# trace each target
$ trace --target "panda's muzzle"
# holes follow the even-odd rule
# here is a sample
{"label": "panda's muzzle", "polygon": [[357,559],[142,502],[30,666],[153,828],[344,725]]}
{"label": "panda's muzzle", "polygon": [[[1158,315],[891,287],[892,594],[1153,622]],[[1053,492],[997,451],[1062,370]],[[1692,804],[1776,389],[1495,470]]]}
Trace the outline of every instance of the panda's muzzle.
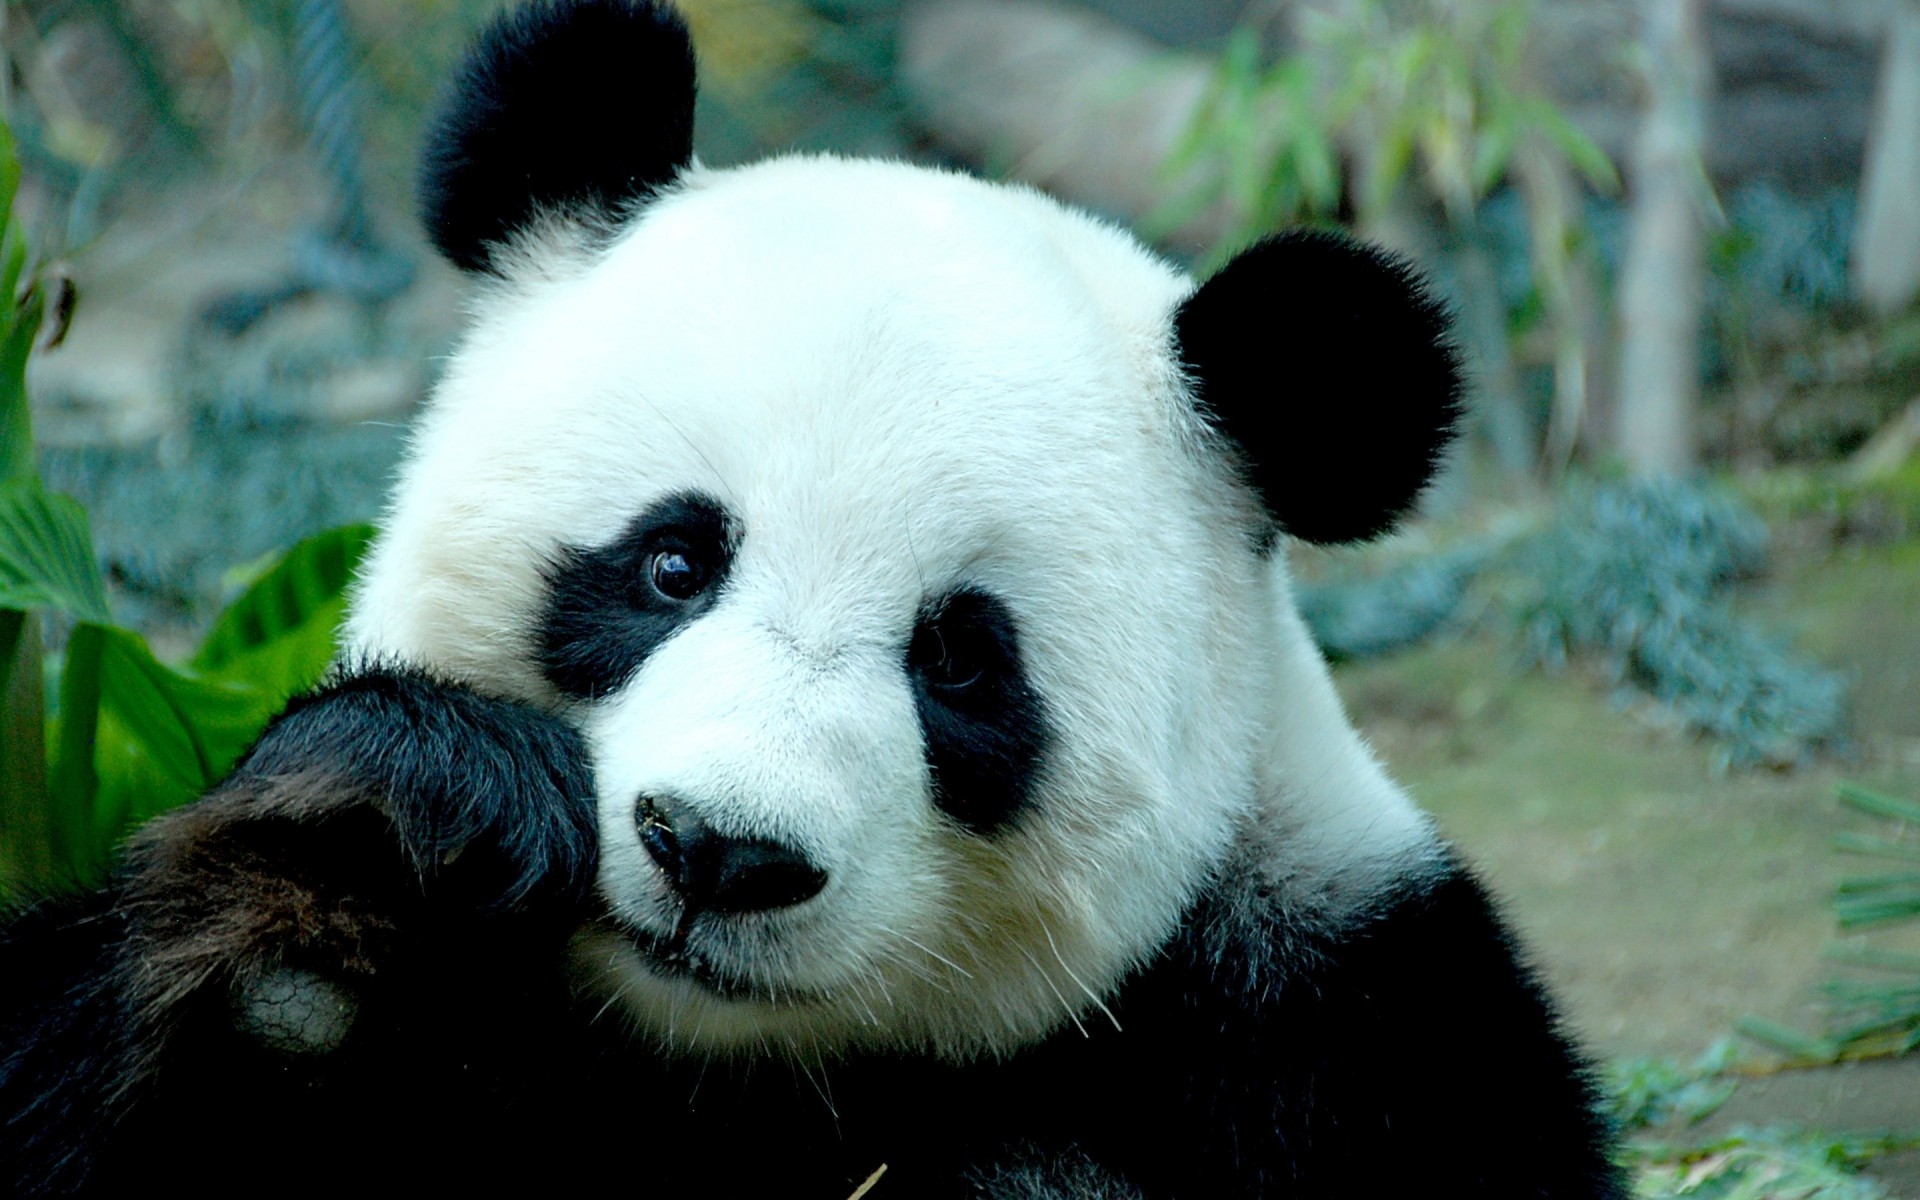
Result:
{"label": "panda's muzzle", "polygon": [[686,803],[665,795],[641,795],[634,815],[641,842],[683,904],[688,918],[699,913],[734,915],[768,911],[796,906],[823,890],[829,876],[800,850],[770,840],[725,836],[698,819]]}

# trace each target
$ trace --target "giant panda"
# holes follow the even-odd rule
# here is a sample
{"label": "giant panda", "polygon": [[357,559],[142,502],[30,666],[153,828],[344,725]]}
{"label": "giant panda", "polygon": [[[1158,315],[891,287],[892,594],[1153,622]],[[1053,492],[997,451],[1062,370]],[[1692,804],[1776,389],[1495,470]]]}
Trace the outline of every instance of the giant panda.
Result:
{"label": "giant panda", "polygon": [[1335,235],[1292,233],[1254,244],[1201,284],[1112,226],[1026,189],[900,163],[797,155],[721,170],[691,156],[694,60],[680,17],[648,0],[543,0],[498,18],[462,67],[426,149],[424,218],[434,243],[472,282],[472,323],[419,423],[382,532],[357,582],[337,667],[325,686],[289,706],[222,787],[142,831],[110,888],[15,915],[0,940],[0,1174],[19,1192],[117,1194],[168,1180],[211,1190],[337,1191],[377,1180],[440,1188],[609,1187],[648,1196],[1119,1198],[1622,1195],[1588,1073],[1483,891],[1350,725],[1290,595],[1287,546],[1369,539],[1411,507],[1445,451],[1460,405],[1444,312],[1403,263]]}

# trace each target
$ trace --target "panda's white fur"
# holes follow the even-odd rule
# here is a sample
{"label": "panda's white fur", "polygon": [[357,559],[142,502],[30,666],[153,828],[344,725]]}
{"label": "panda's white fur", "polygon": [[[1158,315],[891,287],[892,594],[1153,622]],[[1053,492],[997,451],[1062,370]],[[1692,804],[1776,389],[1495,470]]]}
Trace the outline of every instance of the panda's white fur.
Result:
{"label": "panda's white fur", "polygon": [[[590,737],[600,793],[601,888],[623,921],[665,937],[676,903],[636,836],[635,797],[659,790],[689,796],[720,829],[800,844],[829,872],[828,890],[807,904],[708,931],[693,950],[767,994],[746,1000],[655,973],[617,932],[582,936],[581,965],[653,1034],[682,1047],[784,1047],[803,1057],[857,1043],[966,1055],[1026,1045],[1065,1022],[1099,1019],[1100,996],[1165,940],[1237,833],[1262,814],[1279,818],[1299,893],[1365,901],[1369,863],[1394,865],[1431,838],[1426,822],[1376,764],[1346,719],[1294,606],[1284,565],[1247,552],[1254,513],[1213,458],[1167,337],[1171,315],[1194,283],[1120,231],[1029,190],[899,164],[796,155],[737,169],[692,168],[597,256],[542,274],[514,273],[480,297],[473,327],[436,392],[354,603],[347,645],[352,657],[422,664],[526,701],[562,704],[533,663],[543,564],[564,544],[601,545],[661,496],[693,490],[718,496],[744,525],[740,553],[723,603],[661,646],[624,688],[570,709]],[[934,807],[902,654],[923,598],[966,583],[1006,597],[1021,622],[1023,654],[1056,722],[1031,820],[988,840],[945,822]]]}

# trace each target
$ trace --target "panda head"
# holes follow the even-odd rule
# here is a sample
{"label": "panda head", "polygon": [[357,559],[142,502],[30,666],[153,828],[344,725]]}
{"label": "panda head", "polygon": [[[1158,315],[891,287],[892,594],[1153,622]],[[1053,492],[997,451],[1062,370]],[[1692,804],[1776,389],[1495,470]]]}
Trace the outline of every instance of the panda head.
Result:
{"label": "panda head", "polygon": [[1457,383],[1440,312],[1401,265],[1340,238],[1303,234],[1257,244],[1200,287],[1122,232],[1026,189],[896,163],[799,156],[712,170],[690,156],[693,65],[684,27],[669,7],[637,0],[546,0],[495,23],[467,62],[427,149],[425,220],[438,247],[476,283],[475,317],[421,422],[383,534],[359,583],[345,648],[356,658],[410,662],[561,713],[585,731],[595,759],[606,919],[580,933],[577,958],[593,985],[622,997],[637,1026],[679,1052],[883,1050],[958,1056],[1004,1052],[1094,1013],[1117,982],[1165,942],[1251,823],[1278,824],[1289,865],[1353,857],[1334,833],[1399,850],[1419,825],[1352,735],[1293,610],[1275,535],[1353,541],[1387,528],[1425,485],[1453,425]]}

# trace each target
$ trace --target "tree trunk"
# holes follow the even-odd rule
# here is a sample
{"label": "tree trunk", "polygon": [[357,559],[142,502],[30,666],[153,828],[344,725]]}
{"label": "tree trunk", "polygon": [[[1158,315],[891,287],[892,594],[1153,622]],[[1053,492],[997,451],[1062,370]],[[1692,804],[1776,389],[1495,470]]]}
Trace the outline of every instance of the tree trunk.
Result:
{"label": "tree trunk", "polygon": [[1882,313],[1904,310],[1920,295],[1920,0],[1907,0],[1890,21],[1867,152],[1852,262],[1853,285],[1858,300]]}
{"label": "tree trunk", "polygon": [[1618,305],[1621,363],[1618,379],[1616,445],[1630,470],[1637,474],[1685,473],[1696,464],[1697,454],[1694,415],[1699,387],[1698,341],[1700,336],[1703,280],[1703,218],[1707,202],[1701,140],[1710,73],[1702,34],[1704,0],[1643,0],[1642,14],[1647,70],[1648,105],[1636,143],[1631,183],[1631,229],[1619,286]]}

